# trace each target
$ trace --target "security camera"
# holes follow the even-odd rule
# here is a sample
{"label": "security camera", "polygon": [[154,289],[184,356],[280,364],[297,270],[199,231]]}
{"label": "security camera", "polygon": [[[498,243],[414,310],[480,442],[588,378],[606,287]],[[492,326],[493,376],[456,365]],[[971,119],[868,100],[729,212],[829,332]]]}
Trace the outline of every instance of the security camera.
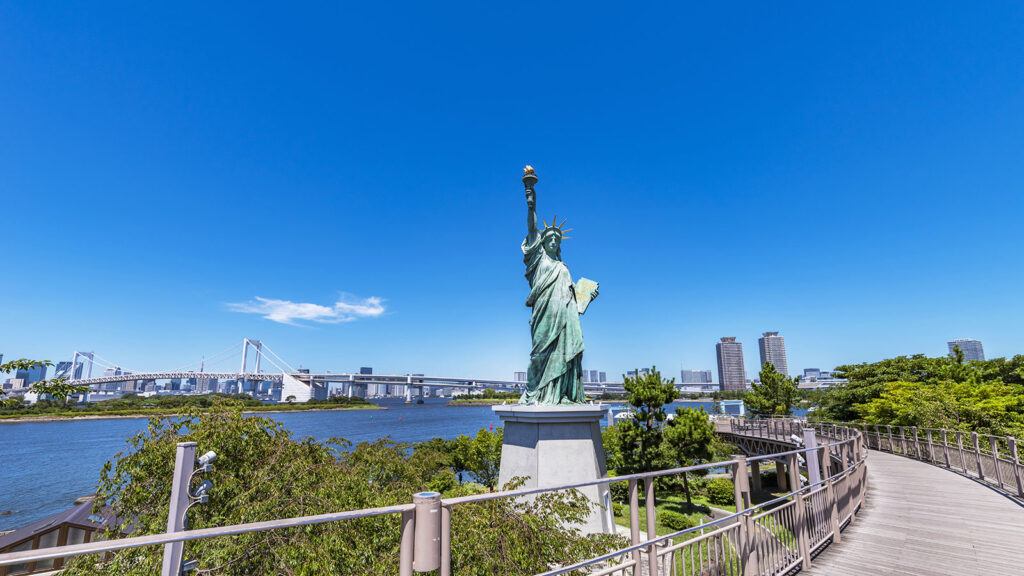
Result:
{"label": "security camera", "polygon": [[209,451],[198,458],[198,464],[203,467],[211,463],[217,459],[217,454],[213,451]]}
{"label": "security camera", "polygon": [[197,499],[202,503],[208,502],[208,492],[213,488],[213,484],[210,480],[206,480],[192,491],[191,496],[196,499]]}

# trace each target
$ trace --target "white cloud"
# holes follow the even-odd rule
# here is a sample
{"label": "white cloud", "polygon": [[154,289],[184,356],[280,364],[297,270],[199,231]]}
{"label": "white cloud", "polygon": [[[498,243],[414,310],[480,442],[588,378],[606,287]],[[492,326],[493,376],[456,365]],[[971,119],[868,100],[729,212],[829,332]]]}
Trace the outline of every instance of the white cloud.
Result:
{"label": "white cloud", "polygon": [[266,319],[285,324],[296,325],[299,320],[328,324],[332,324],[353,321],[360,318],[381,316],[385,311],[382,299],[377,297],[359,299],[342,296],[331,306],[257,297],[247,302],[225,304],[230,311],[245,313],[260,314]]}

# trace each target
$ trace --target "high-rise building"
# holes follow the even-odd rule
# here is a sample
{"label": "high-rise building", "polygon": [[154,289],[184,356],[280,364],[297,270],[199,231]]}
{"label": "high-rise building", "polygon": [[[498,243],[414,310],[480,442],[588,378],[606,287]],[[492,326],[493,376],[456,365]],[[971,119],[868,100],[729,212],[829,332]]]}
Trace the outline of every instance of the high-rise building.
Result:
{"label": "high-rise building", "polygon": [[785,343],[784,337],[778,335],[778,332],[764,332],[762,337],[758,339],[760,353],[761,367],[763,369],[767,363],[772,363],[778,373],[788,376],[788,365],[786,356]]}
{"label": "high-rise building", "polygon": [[516,371],[518,372],[514,372],[514,376],[513,380],[517,382],[526,382],[527,380],[527,374],[526,372]]}
{"label": "high-rise building", "polygon": [[704,384],[712,382],[712,377],[711,370],[689,370],[683,369],[681,372],[681,377],[680,384]]}
{"label": "high-rise building", "polygon": [[24,386],[27,387],[36,382],[39,382],[46,379],[47,366],[43,365],[38,365],[26,370],[17,370],[15,374],[15,379],[24,379]]}
{"label": "high-rise building", "polygon": [[[640,376],[647,376],[650,372],[650,368],[642,368],[638,370]],[[636,378],[638,374],[636,370],[628,370],[627,373],[627,377],[632,378]]]}
{"label": "high-rise building", "polygon": [[599,380],[597,380],[601,383],[606,383],[607,379],[606,372],[600,371],[598,375]]}
{"label": "high-rise building", "polygon": [[982,343],[980,340],[972,339],[957,339],[947,343],[949,354],[953,355],[954,351],[954,347],[958,346],[964,355],[964,360],[969,361],[984,361],[985,359]]}
{"label": "high-rise building", "polygon": [[736,337],[722,337],[720,342],[716,344],[716,350],[720,390],[727,391],[746,390],[746,375],[744,365],[742,343],[736,341]]}

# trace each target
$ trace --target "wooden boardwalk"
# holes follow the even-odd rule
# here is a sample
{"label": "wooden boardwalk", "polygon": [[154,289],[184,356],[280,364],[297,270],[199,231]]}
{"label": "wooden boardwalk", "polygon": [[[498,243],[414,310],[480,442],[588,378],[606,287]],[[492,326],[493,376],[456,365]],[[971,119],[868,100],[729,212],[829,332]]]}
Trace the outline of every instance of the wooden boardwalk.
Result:
{"label": "wooden boardwalk", "polygon": [[998,575],[1024,574],[1024,505],[977,482],[945,469],[904,457],[872,450],[868,458],[868,491],[864,506],[854,523],[842,532],[842,542],[831,545],[813,560],[812,567],[806,574],[826,576],[899,575],[929,576]]}

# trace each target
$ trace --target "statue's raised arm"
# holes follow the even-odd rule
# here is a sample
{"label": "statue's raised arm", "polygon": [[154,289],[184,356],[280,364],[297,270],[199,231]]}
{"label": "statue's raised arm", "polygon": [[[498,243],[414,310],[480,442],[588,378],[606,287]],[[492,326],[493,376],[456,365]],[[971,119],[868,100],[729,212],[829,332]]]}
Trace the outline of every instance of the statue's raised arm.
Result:
{"label": "statue's raised arm", "polygon": [[537,227],[536,202],[536,195],[534,186],[538,180],[532,167],[528,165],[524,169],[523,183],[525,187],[528,210],[527,219],[527,243],[530,244],[535,241],[539,233]]}

